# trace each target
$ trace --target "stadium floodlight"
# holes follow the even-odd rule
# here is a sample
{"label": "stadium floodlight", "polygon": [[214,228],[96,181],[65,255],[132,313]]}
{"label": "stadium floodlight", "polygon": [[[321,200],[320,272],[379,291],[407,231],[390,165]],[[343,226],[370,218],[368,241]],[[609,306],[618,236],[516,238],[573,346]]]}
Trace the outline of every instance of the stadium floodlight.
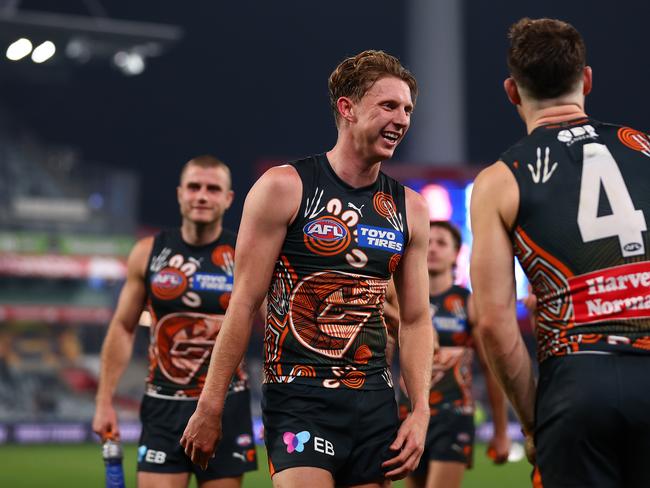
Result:
{"label": "stadium floodlight", "polygon": [[33,50],[31,58],[34,63],[42,63],[48,60],[54,55],[56,51],[56,47],[53,42],[49,41],[45,41]]}
{"label": "stadium floodlight", "polygon": [[[35,47],[43,41],[48,40],[56,44],[54,58],[49,62],[35,55],[34,61],[42,63],[39,67],[56,66],[58,73],[79,69],[85,66],[98,66],[104,63],[116,68],[125,75],[131,77],[142,73],[147,67],[147,63],[161,56],[173,45],[183,38],[183,28],[174,25],[114,19],[110,18],[100,8],[91,11],[92,16],[41,11],[18,10],[17,5],[21,2],[14,0],[0,0],[0,46],[6,47],[19,38],[29,38]],[[10,66],[0,73],[0,79],[7,77],[29,77],[43,80],[41,69],[33,69],[16,66]],[[81,3],[97,6],[98,2],[89,0]],[[3,8],[3,3],[11,3],[16,8]],[[22,57],[27,56],[32,52],[31,47]],[[17,54],[10,53],[13,59],[19,59]],[[61,78],[53,76],[53,82]],[[120,54],[116,56],[119,51],[129,55]],[[116,61],[120,62],[122,66],[117,66]]]}
{"label": "stadium floodlight", "polygon": [[32,52],[32,44],[30,40],[26,38],[20,38],[9,45],[6,52],[6,56],[9,60],[13,61],[17,61],[23,58],[28,55]]}
{"label": "stadium floodlight", "polygon": [[113,62],[122,72],[124,74],[128,76],[139,75],[145,70],[145,63],[144,58],[140,53],[120,51],[113,56]]}
{"label": "stadium floodlight", "polygon": [[67,57],[76,61],[82,64],[87,62],[91,59],[92,55],[90,46],[88,42],[82,39],[78,38],[72,38],[67,44],[65,48],[65,53]]}

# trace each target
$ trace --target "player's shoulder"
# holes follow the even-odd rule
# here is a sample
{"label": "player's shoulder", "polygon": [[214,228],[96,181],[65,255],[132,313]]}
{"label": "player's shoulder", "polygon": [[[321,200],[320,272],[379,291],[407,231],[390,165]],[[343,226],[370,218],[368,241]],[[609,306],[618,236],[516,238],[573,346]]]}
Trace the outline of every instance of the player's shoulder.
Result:
{"label": "player's shoulder", "polygon": [[404,185],[405,193],[405,199],[407,207],[407,210],[418,213],[426,213],[428,216],[428,206],[426,201],[422,195],[414,190]]}
{"label": "player's shoulder", "polygon": [[148,257],[153,247],[155,240],[161,233],[155,235],[151,235],[141,238],[137,240],[131,251],[131,256],[141,256]]}
{"label": "player's shoulder", "polygon": [[471,210],[473,216],[488,215],[495,211],[499,214],[502,221],[511,229],[518,215],[520,194],[519,185],[513,172],[504,161],[499,160],[481,171],[476,178],[473,185],[471,200]]}
{"label": "player's shoulder", "polygon": [[264,189],[272,191],[291,191],[296,185],[300,185],[300,177],[296,168],[293,164],[284,164],[279,166],[275,166],[269,169],[259,178],[258,183]]}
{"label": "player's shoulder", "polygon": [[154,245],[155,236],[151,235],[138,240],[133,247],[129,255],[127,262],[127,267],[129,276],[134,276],[136,275],[143,279]]}
{"label": "player's shoulder", "polygon": [[473,191],[480,189],[498,189],[499,186],[503,184],[511,184],[514,180],[508,164],[501,158],[500,159],[481,170],[474,180]]}
{"label": "player's shoulder", "polygon": [[409,244],[414,236],[422,236],[417,239],[421,242],[428,241],[429,208],[423,196],[408,187],[404,186],[405,207],[406,213],[406,217],[408,228]]}
{"label": "player's shoulder", "polygon": [[297,170],[310,169],[317,167],[323,163],[323,159],[324,160],[328,159],[325,153],[321,153],[308,156],[288,162],[287,165],[296,168]]}
{"label": "player's shoulder", "polygon": [[300,177],[295,167],[287,164],[270,168],[259,178],[248,194],[244,210],[251,212],[259,219],[263,219],[268,222],[291,223],[299,210],[302,198],[303,185]]}
{"label": "player's shoulder", "polygon": [[535,132],[526,135],[518,140],[499,155],[498,161],[503,161],[507,165],[511,164],[521,157],[521,154],[527,152],[529,148],[538,142],[537,140],[540,136],[539,132]]}

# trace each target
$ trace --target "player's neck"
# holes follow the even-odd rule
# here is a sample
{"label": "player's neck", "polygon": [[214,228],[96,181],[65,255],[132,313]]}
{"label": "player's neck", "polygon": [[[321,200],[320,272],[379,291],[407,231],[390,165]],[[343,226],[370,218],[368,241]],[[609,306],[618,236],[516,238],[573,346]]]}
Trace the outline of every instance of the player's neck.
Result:
{"label": "player's neck", "polygon": [[530,109],[529,113],[525,114],[524,118],[526,122],[528,135],[538,127],[543,125],[560,123],[586,116],[583,105],[577,102],[574,103],[567,103],[550,106],[535,106]]}
{"label": "player's neck", "polygon": [[374,162],[365,161],[351,145],[342,143],[340,139],[333,149],[326,154],[332,168],[338,177],[346,183],[354,188],[361,188],[373,184],[378,178],[380,167],[380,161]]}
{"label": "player's neck", "polygon": [[211,243],[218,239],[222,231],[222,225],[221,220],[212,223],[204,224],[199,224],[184,220],[181,226],[181,232],[183,241],[194,246],[199,246]]}
{"label": "player's neck", "polygon": [[430,296],[434,296],[439,295],[445,292],[452,287],[454,283],[453,276],[452,272],[448,271],[438,273],[433,273],[429,272],[429,292]]}

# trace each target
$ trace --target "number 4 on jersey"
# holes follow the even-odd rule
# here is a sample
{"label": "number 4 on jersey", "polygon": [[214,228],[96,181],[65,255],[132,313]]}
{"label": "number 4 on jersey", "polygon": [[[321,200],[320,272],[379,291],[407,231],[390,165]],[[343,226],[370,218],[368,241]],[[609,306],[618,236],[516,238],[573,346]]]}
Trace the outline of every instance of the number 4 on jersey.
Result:
{"label": "number 4 on jersey", "polygon": [[[642,233],[647,230],[646,222],[643,211],[635,208],[619,168],[608,148],[604,144],[590,143],[583,146],[583,164],[577,222],[584,243],[600,239],[614,236],[618,237],[623,257],[631,257],[645,254],[645,248]],[[598,216],[598,208],[601,185],[609,202],[612,213],[608,215]]]}

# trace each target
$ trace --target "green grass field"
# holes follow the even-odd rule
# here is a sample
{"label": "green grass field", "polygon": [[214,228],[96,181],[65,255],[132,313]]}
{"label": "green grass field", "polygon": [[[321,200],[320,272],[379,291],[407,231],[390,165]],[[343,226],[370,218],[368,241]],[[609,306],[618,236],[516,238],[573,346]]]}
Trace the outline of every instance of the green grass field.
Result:
{"label": "green grass field", "polygon": [[[104,473],[100,445],[82,445],[0,446],[0,487],[14,488],[31,487],[73,488],[102,487],[104,482]],[[467,473],[463,488],[518,488],[530,486],[529,476],[530,468],[526,460],[501,466],[494,466],[484,454],[484,447],[478,446],[475,457],[475,468]],[[258,449],[260,470],[245,476],[244,488],[270,487],[271,483],[268,473],[264,449]],[[124,465],[127,488],[135,488],[136,445],[126,445]],[[403,487],[403,482],[394,483],[394,487]],[[196,487],[193,481],[189,486]]]}

